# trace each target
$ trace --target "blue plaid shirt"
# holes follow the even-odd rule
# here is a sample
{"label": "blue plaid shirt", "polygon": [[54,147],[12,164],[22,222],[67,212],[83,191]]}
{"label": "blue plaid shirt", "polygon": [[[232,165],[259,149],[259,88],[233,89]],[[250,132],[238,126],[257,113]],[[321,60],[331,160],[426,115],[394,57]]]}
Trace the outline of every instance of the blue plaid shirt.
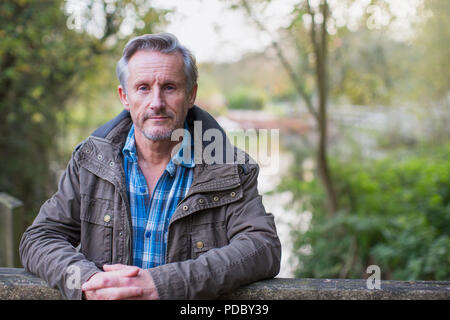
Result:
{"label": "blue plaid shirt", "polygon": [[144,269],[152,268],[164,264],[165,258],[169,222],[178,204],[187,194],[192,181],[195,163],[193,159],[193,152],[191,152],[191,159],[183,162],[183,150],[188,139],[184,139],[180,150],[169,162],[151,194],[149,192],[146,180],[138,164],[137,154],[135,142],[134,125],[132,125],[123,149],[124,159],[124,167],[128,197],[130,203],[131,217],[133,232],[133,264]]}

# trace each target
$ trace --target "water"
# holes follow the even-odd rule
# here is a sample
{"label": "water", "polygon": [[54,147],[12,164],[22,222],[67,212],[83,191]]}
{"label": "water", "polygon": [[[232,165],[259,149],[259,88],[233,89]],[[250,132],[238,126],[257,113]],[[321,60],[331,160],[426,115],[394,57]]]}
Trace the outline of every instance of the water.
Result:
{"label": "water", "polygon": [[[293,158],[290,154],[280,153],[279,169],[277,174],[266,174],[266,167],[261,166],[260,173],[258,179],[258,187],[259,191],[263,196],[263,203],[267,211],[274,215],[278,234],[282,247],[281,268],[278,277],[286,278],[290,278],[294,277],[294,271],[297,265],[293,258],[293,240],[290,234],[293,228],[304,230],[308,228],[310,217],[311,217],[309,212],[298,213],[293,210],[286,209],[286,205],[292,201],[292,194],[289,192],[280,192],[269,195],[265,195],[266,192],[274,190],[280,182],[282,176],[293,162]],[[272,173],[272,168],[269,172]]]}
{"label": "water", "polygon": [[[268,141],[264,139],[264,135],[259,134],[259,138],[252,136],[249,143],[252,147],[246,148],[242,138],[233,142],[239,147],[246,150],[252,158],[256,160],[260,166],[260,170],[258,178],[258,187],[259,193],[264,196],[262,200],[267,212],[271,212],[274,216],[278,234],[282,247],[281,268],[278,277],[289,278],[293,278],[296,264],[293,260],[293,241],[290,235],[292,228],[303,230],[308,228],[310,217],[309,212],[299,214],[293,210],[286,209],[286,205],[292,201],[292,194],[289,192],[278,192],[270,195],[264,194],[275,189],[281,181],[282,177],[293,163],[293,155],[277,147],[273,147],[272,142],[272,135],[269,144],[262,150],[271,150],[263,158],[258,152],[255,143],[260,146]],[[227,132],[230,138],[232,132],[237,129],[242,129],[242,125],[226,117],[219,117],[218,121]],[[260,118],[253,113],[249,113],[254,118]],[[244,117],[245,113],[241,112],[239,116]],[[278,135],[274,138],[280,143]]]}

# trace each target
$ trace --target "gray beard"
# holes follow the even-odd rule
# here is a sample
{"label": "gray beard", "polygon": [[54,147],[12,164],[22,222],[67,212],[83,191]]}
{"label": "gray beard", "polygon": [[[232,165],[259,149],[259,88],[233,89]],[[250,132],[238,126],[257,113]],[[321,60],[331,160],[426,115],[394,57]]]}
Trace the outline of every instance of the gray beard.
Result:
{"label": "gray beard", "polygon": [[143,134],[146,138],[153,141],[157,141],[170,140],[172,135],[172,132],[175,130],[171,129],[173,130],[168,130],[164,132],[155,133],[148,133],[144,131]]}

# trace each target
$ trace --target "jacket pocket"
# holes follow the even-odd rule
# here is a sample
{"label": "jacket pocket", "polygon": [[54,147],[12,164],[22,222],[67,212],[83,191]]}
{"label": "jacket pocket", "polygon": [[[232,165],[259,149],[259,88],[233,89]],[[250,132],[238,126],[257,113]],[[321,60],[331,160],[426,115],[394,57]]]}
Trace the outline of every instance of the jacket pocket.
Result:
{"label": "jacket pocket", "polygon": [[195,258],[194,259],[198,257],[202,254],[208,251],[212,248],[216,247],[214,239],[206,234],[193,234],[191,240],[192,238],[191,248],[192,246],[192,258]]}
{"label": "jacket pocket", "polygon": [[229,243],[226,238],[226,229],[224,225],[217,224],[214,228],[209,228],[196,231],[191,233],[191,246],[192,258],[194,259],[214,248],[219,248]]}
{"label": "jacket pocket", "polygon": [[81,225],[81,245],[80,252],[83,253],[88,260],[93,261],[100,269],[104,263],[111,263],[112,257],[112,249],[114,217],[114,208],[113,201],[104,199],[96,199],[85,196],[82,199],[82,203],[80,215]]}

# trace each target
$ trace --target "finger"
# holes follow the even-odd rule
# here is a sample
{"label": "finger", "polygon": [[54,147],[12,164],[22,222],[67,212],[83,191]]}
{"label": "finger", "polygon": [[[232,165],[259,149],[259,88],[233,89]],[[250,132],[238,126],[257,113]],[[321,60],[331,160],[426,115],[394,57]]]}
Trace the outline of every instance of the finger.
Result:
{"label": "finger", "polygon": [[139,270],[139,268],[135,266],[132,266],[120,264],[114,264],[112,265],[106,264],[104,265],[103,266],[103,270],[106,272],[123,270],[124,271],[129,271],[130,276],[135,276],[138,274]]}
{"label": "finger", "polygon": [[129,266],[122,264],[104,264],[103,266],[103,270],[106,271],[114,271],[126,268]]}
{"label": "finger", "polygon": [[159,296],[155,290],[150,290],[143,288],[143,290],[142,294],[134,297],[125,298],[124,300],[159,300]]}
{"label": "finger", "polygon": [[123,269],[115,271],[105,272],[100,273],[94,276],[89,280],[83,284],[81,288],[83,291],[101,289],[101,288],[118,287],[130,286],[130,278],[134,277],[139,273],[139,268],[135,269]]}
{"label": "finger", "polygon": [[104,288],[95,290],[95,294],[93,295],[94,299],[99,300],[117,300],[135,298],[139,297],[143,293],[143,289],[138,287],[115,287],[113,288]]}

